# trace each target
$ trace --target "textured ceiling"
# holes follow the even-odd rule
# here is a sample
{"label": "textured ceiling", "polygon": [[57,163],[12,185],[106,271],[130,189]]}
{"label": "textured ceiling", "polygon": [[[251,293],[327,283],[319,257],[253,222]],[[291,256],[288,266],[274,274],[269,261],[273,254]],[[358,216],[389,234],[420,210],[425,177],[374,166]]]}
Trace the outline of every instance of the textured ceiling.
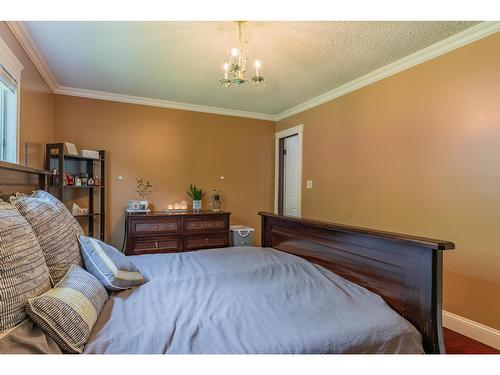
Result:
{"label": "textured ceiling", "polygon": [[26,27],[46,60],[59,85],[63,86],[240,110],[272,114],[276,114],[330,90],[459,32],[476,24],[476,22],[248,22],[243,25],[248,42],[249,66],[256,58],[262,61],[266,87],[222,87],[218,81],[222,74],[222,67],[231,47],[236,44],[236,24],[231,22],[26,22]]}

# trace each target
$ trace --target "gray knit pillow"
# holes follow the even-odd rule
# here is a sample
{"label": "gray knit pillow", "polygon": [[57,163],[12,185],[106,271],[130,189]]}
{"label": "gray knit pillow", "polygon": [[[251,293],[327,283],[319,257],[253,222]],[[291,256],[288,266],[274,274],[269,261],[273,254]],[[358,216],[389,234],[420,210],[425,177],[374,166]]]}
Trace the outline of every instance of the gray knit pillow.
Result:
{"label": "gray knit pillow", "polygon": [[64,203],[59,200],[51,194],[49,192],[41,190],[36,190],[32,195],[38,199],[43,199],[51,202],[57,206],[59,210],[63,213],[69,223],[70,222],[75,229],[79,233],[83,233],[83,230],[81,226],[74,216],[71,213]]}
{"label": "gray knit pillow", "polygon": [[54,288],[39,296],[28,300],[26,310],[31,319],[47,334],[57,343],[62,350],[71,353],[81,353],[89,338],[92,329],[108,297],[107,291],[95,277],[77,265],[72,265],[69,271]]}
{"label": "gray knit pillow", "polygon": [[48,193],[43,191],[35,191],[31,196],[21,194],[11,198],[11,201],[31,225],[43,251],[49,269],[53,284],[59,282],[66,273],[73,263],[83,267],[83,263],[80,253],[78,242],[78,235],[83,234],[83,230],[76,220],[71,214],[64,204]]}
{"label": "gray knit pillow", "polygon": [[50,289],[49,271],[45,261],[44,255],[31,226],[15,207],[8,203],[0,201],[0,332],[17,325],[27,318],[25,308],[28,298],[37,296]]}

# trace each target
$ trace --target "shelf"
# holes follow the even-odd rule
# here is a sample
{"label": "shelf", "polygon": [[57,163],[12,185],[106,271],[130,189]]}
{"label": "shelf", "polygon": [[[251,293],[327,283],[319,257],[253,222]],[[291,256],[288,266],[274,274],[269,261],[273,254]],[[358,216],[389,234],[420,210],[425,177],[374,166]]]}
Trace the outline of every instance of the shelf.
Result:
{"label": "shelf", "polygon": [[75,215],[73,215],[73,217],[78,218],[84,218],[94,216],[100,216],[103,214],[99,213],[93,213],[89,214]]}
{"label": "shelf", "polygon": [[[57,198],[67,206],[71,206],[71,203],[79,202],[83,197],[87,201],[86,206],[89,213],[81,215],[74,215],[80,224],[87,222],[86,231],[87,235],[91,237],[95,234],[97,238],[103,240],[105,232],[105,211],[106,203],[105,194],[107,186],[103,183],[106,175],[106,154],[104,150],[98,150],[99,154],[98,158],[91,158],[78,155],[68,155],[65,151],[65,147],[64,143],[50,143],[45,145],[45,166],[48,171],[57,171],[55,176],[51,174],[48,185],[48,190]],[[67,186],[64,179],[65,173],[71,173],[75,178],[79,176],[83,173],[87,173],[90,177],[99,176],[99,186],[73,186]]]}
{"label": "shelf", "polygon": [[[101,185],[99,186],[78,186],[70,185],[72,186],[64,185],[64,188],[77,189],[102,189],[105,187]],[[58,187],[53,185],[52,185],[51,187]]]}
{"label": "shelf", "polygon": [[[103,161],[103,159],[101,158],[93,158],[85,157],[77,155],[69,155],[65,154],[64,157],[66,159],[70,159],[88,161]],[[58,159],[59,157],[59,155],[51,155],[51,158]]]}

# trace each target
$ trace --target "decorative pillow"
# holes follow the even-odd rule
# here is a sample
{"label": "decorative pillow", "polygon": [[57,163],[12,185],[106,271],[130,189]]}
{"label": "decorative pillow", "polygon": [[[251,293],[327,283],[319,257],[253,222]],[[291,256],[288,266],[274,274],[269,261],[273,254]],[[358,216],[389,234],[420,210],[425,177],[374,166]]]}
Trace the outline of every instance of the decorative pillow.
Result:
{"label": "decorative pillow", "polygon": [[25,308],[28,298],[40,295],[51,288],[48,268],[45,262],[44,255],[31,226],[15,207],[8,203],[0,201],[0,332],[17,325],[27,318]]}
{"label": "decorative pillow", "polygon": [[79,223],[73,215],[65,205],[64,203],[59,200],[51,194],[48,191],[38,190],[34,192],[33,196],[35,196],[39,199],[44,199],[56,205],[60,211],[64,214],[66,218],[72,225],[78,233],[83,233],[83,229]]}
{"label": "decorative pillow", "polygon": [[90,335],[92,329],[108,297],[106,290],[95,277],[77,265],[72,265],[68,272],[54,288],[39,296],[28,300],[26,308],[28,314],[34,322],[56,342],[64,352],[81,353]]}
{"label": "decorative pillow", "polygon": [[48,193],[43,191],[36,191],[30,196],[21,194],[11,198],[11,201],[31,225],[43,251],[53,284],[58,283],[68,270],[72,264],[83,265],[79,249],[77,236],[83,234],[83,230],[76,220],[65,206],[54,197]]}
{"label": "decorative pillow", "polygon": [[94,275],[103,285],[106,288],[112,291],[118,291],[142,284],[146,281],[136,266],[128,258],[115,248],[99,240],[80,235],[79,240],[82,256],[87,271]]}

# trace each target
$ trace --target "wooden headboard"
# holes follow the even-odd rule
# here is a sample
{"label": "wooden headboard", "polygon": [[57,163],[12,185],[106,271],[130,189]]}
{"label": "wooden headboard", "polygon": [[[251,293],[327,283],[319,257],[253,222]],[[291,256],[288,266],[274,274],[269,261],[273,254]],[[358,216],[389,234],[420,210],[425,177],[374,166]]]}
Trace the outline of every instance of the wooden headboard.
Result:
{"label": "wooden headboard", "polygon": [[8,201],[10,196],[18,192],[30,194],[33,191],[38,189],[45,190],[47,182],[46,180],[49,173],[48,171],[36,169],[12,163],[4,162],[0,161],[0,198],[4,200]]}
{"label": "wooden headboard", "polygon": [[272,213],[260,212],[262,219],[262,246],[273,248],[299,256],[324,267],[344,278],[360,285],[379,295],[396,311],[415,326],[423,336],[423,345],[426,353],[444,353],[442,333],[442,251],[452,249],[456,246],[451,242],[360,228],[307,219],[279,216]]}

